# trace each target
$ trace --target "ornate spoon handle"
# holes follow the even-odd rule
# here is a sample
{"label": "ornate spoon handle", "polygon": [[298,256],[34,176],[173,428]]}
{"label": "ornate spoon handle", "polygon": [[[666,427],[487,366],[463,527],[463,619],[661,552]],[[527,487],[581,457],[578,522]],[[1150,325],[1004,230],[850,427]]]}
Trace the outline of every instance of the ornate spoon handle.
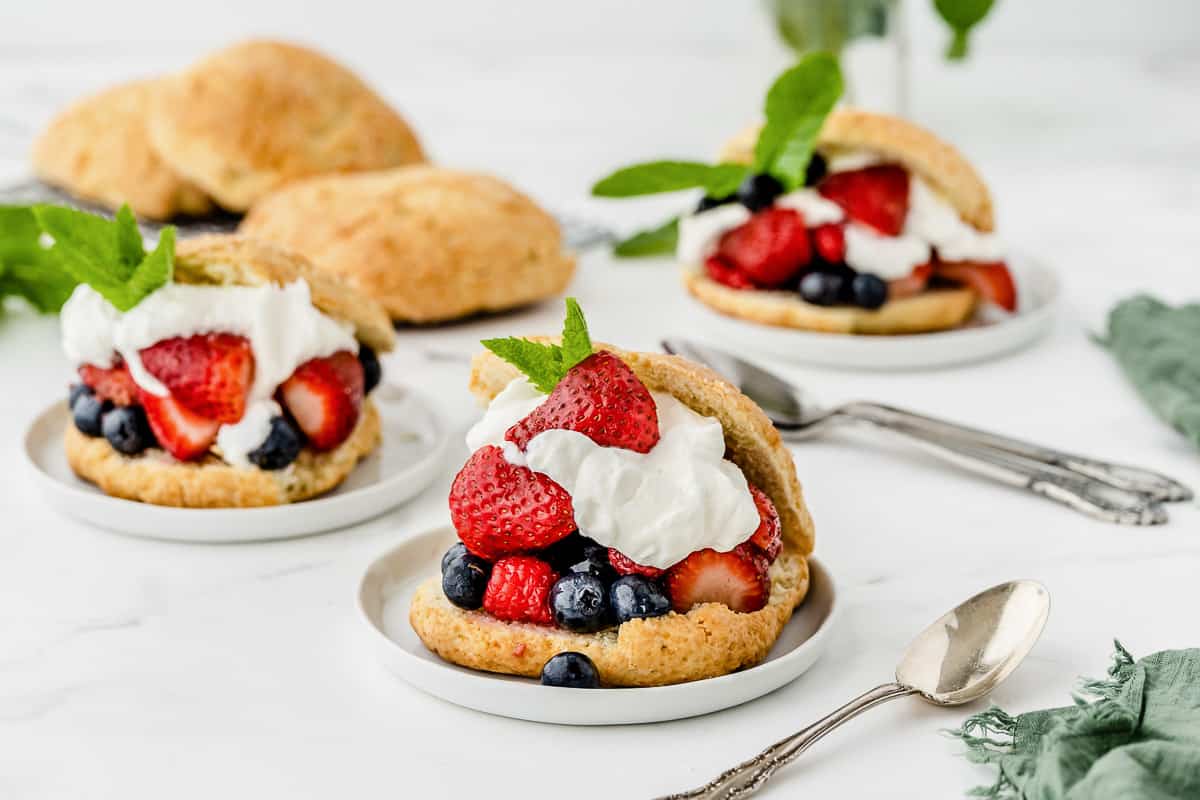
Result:
{"label": "ornate spoon handle", "polygon": [[896,698],[917,693],[915,689],[896,683],[889,683],[873,688],[799,732],[778,742],[750,760],[728,770],[703,787],[664,797],[658,800],[730,800],[747,797],[762,787],[778,769],[794,760],[811,745],[836,728],[871,707]]}

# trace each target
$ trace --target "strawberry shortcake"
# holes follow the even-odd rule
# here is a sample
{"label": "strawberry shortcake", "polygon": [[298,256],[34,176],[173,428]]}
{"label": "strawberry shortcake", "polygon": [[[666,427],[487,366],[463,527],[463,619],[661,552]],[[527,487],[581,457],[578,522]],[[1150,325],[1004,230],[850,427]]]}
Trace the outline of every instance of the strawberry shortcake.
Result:
{"label": "strawberry shortcake", "polygon": [[66,456],[73,471],[111,495],[160,505],[194,507],[238,507],[271,505],[306,499],[335,487],[381,440],[380,416],[368,395],[381,379],[377,353],[391,349],[395,333],[383,309],[293,254],[242,236],[206,236],[183,241],[173,255],[173,275],[123,311],[106,298],[121,298],[100,282],[79,284],[61,312],[64,351],[80,375],[69,391],[72,422],[65,434]]}
{"label": "strawberry shortcake", "polygon": [[409,621],[427,647],[450,662],[482,670],[540,678],[544,684],[576,687],[665,685],[721,675],[762,661],[809,588],[807,558],[813,547],[813,529],[791,458],[771,423],[754,403],[708,369],[674,356],[629,352],[591,342],[577,305],[570,299],[562,339],[495,339],[474,359],[470,387],[488,409],[466,437],[472,454],[453,482],[449,497],[450,516],[459,539],[442,559],[442,573],[420,586],[412,601]]}

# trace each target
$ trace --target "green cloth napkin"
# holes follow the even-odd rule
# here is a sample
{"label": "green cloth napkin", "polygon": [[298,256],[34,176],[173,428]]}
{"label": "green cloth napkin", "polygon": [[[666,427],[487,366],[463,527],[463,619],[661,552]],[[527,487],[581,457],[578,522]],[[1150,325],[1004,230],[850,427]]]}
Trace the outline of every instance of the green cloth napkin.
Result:
{"label": "green cloth napkin", "polygon": [[1117,641],[1108,681],[1084,680],[1079,691],[1095,700],[1075,695],[1075,705],[1012,716],[995,707],[967,719],[959,730],[949,732],[966,743],[971,761],[996,765],[999,772],[996,783],[969,791],[971,796],[1019,800],[1179,800],[1200,798],[1200,649],[1159,652],[1136,661]]}
{"label": "green cloth napkin", "polygon": [[1159,417],[1182,433],[1200,447],[1200,303],[1171,307],[1152,297],[1139,295],[1122,301],[1109,312],[1107,335],[1098,340],[1111,351],[1144,400]]}

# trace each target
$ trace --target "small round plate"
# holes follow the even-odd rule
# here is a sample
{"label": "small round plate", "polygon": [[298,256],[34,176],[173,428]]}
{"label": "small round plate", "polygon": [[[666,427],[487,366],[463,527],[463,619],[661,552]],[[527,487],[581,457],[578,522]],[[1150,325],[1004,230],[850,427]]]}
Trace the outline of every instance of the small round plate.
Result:
{"label": "small round plate", "polygon": [[168,540],[210,543],[241,542],[291,538],[344,527],[378,515],[418,494],[438,476],[449,441],[446,429],[425,399],[410,389],[384,383],[371,395],[382,416],[382,444],[356,467],[341,485],[320,497],[298,503],[258,508],[198,509],[164,507],[112,497],[76,476],[67,463],[62,438],[71,420],[65,403],[55,403],[35,418],[24,436],[25,453],[37,484],[52,506],[77,519],[122,533]]}
{"label": "small round plate", "polygon": [[1016,255],[1008,261],[1017,284],[1020,310],[1011,316],[997,309],[984,309],[964,327],[947,331],[908,335],[858,335],[812,332],[759,324],[719,314],[693,298],[692,302],[704,316],[704,323],[696,327],[715,343],[736,342],[748,352],[766,355],[789,361],[847,368],[890,370],[938,367],[985,360],[1018,350],[1032,343],[1051,328],[1058,310],[1060,287],[1058,277],[1048,266],[1022,255]]}
{"label": "small round plate", "polygon": [[456,538],[453,529],[438,528],[409,539],[373,560],[363,577],[358,588],[358,608],[377,655],[388,669],[419,689],[447,701],[487,713],[538,722],[580,725],[599,725],[645,723],[696,716],[741,704],[770,692],[795,679],[813,665],[824,650],[835,614],[835,587],[828,570],[817,560],[810,560],[811,586],[807,597],[787,625],[765,661],[755,667],[716,678],[668,686],[640,688],[574,689],[545,687],[533,679],[476,671],[448,663],[425,648],[408,621],[410,601],[418,585],[439,570],[440,557]]}

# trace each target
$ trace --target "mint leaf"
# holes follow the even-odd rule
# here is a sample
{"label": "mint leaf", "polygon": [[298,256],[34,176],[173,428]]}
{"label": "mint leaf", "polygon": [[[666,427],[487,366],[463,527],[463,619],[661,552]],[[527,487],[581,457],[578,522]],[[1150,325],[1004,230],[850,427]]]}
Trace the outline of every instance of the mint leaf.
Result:
{"label": "mint leaf", "polygon": [[169,226],[161,231],[158,245],[153,253],[146,256],[134,217],[127,207],[123,207],[114,220],[60,206],[40,205],[33,208],[33,213],[42,230],[51,236],[54,242],[50,252],[63,269],[77,280],[88,284],[121,311],[128,311],[149,294],[169,282],[173,271],[174,228]]}
{"label": "mint leaf", "polygon": [[764,108],[766,121],[756,143],[754,166],[755,172],[768,172],[779,180],[788,192],[803,185],[805,173],[819,132],[827,116],[841,96],[843,89],[842,77],[836,59],[827,52],[815,52],[806,56],[796,65],[779,76],[768,91]]}
{"label": "mint leaf", "polygon": [[614,254],[623,258],[665,255],[673,253],[676,249],[678,237],[678,218],[675,216],[658,227],[640,231],[617,243],[613,250]]}
{"label": "mint leaf", "polygon": [[539,390],[549,394],[564,374],[562,349],[556,345],[543,344],[516,337],[481,340],[483,346],[504,360],[514,365],[529,378],[531,383]]}
{"label": "mint leaf", "polygon": [[963,60],[968,52],[969,31],[987,16],[994,4],[994,0],[934,0],[934,5],[938,13],[952,30],[952,38],[946,52],[946,58],[950,60]]}
{"label": "mint leaf", "polygon": [[670,192],[693,188],[703,188],[709,196],[723,198],[733,193],[749,171],[745,165],[735,164],[710,165],[698,162],[676,161],[654,161],[623,168],[600,180],[592,188],[592,195],[616,198]]}
{"label": "mint leaf", "polygon": [[21,296],[40,312],[57,312],[69,297],[78,282],[58,264],[49,251],[41,245],[40,239],[42,231],[31,209],[26,206],[0,206],[0,300],[5,296]]}
{"label": "mint leaf", "polygon": [[563,328],[561,350],[561,361],[564,373],[594,353],[583,312],[574,297],[567,297],[566,302],[566,315]]}

